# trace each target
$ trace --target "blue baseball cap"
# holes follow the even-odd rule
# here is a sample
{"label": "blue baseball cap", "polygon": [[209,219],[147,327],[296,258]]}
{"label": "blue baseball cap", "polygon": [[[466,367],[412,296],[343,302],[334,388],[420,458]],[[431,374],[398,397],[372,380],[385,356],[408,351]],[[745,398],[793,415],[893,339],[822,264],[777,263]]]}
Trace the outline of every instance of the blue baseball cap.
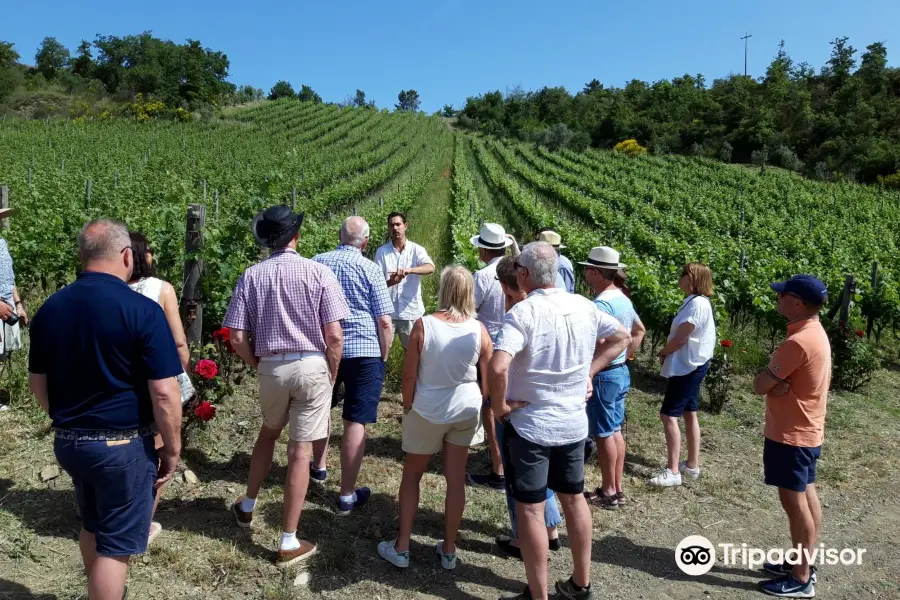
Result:
{"label": "blue baseball cap", "polygon": [[823,282],[813,276],[803,274],[794,276],[785,281],[772,283],[769,286],[778,293],[787,294],[792,294],[800,298],[809,304],[817,306],[823,305],[827,299],[827,288]]}

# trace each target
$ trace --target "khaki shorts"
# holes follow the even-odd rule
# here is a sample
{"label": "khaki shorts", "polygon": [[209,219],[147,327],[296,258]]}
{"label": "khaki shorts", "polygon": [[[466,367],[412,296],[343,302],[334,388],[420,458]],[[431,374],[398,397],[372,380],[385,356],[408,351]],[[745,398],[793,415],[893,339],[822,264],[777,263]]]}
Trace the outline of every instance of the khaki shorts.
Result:
{"label": "khaki shorts", "polygon": [[392,318],[393,333],[397,335],[403,348],[406,349],[408,345],[409,338],[415,323],[418,319],[410,320],[404,320]]}
{"label": "khaki shorts", "polygon": [[329,369],[325,359],[320,357],[312,357],[301,360],[287,361],[260,361],[259,366],[259,392],[263,423],[267,428],[282,429],[289,424],[289,437],[291,441],[302,442],[311,442],[328,436],[332,389]]}
{"label": "khaki shorts", "polygon": [[402,430],[402,448],[404,452],[425,455],[438,453],[442,448],[445,442],[456,446],[467,447],[481,443],[484,435],[480,413],[473,417],[462,421],[443,424],[436,424],[427,420],[413,409],[403,417]]}

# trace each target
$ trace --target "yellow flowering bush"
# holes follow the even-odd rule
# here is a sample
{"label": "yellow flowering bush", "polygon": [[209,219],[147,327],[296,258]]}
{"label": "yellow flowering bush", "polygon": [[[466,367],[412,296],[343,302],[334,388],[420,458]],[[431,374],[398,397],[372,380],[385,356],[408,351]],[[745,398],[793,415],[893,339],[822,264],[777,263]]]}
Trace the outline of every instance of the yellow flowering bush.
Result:
{"label": "yellow flowering bush", "polygon": [[176,109],[175,114],[178,121],[182,122],[186,122],[191,121],[193,117],[192,113],[187,110],[180,107]]}
{"label": "yellow flowering bush", "polygon": [[647,149],[643,147],[634,139],[627,139],[615,145],[614,150],[625,154],[629,156],[638,156],[647,154]]}
{"label": "yellow flowering bush", "polygon": [[138,93],[135,98],[134,102],[129,105],[128,108],[132,114],[136,116],[138,122],[147,122],[153,117],[158,115],[165,111],[166,107],[164,103],[158,100],[145,100],[143,93]]}

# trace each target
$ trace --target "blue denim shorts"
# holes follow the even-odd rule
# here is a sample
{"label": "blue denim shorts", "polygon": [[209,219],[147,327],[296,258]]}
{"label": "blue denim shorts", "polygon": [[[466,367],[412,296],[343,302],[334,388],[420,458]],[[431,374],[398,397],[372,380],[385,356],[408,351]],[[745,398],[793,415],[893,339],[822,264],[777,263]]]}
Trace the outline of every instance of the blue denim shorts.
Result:
{"label": "blue denim shorts", "polygon": [[701,386],[710,365],[709,361],[690,373],[680,376],[673,376],[668,379],[664,400],[660,412],[663,416],[680,417],[686,412],[698,412]]}
{"label": "blue denim shorts", "polygon": [[154,488],[158,464],[153,435],[120,441],[69,439],[57,437],[54,443],[54,451],[59,464],[72,478],[81,515],[83,528],[96,536],[96,552],[103,556],[130,556],[146,552],[154,500]]}
{"label": "blue denim shorts", "polygon": [[816,464],[821,452],[821,447],[797,447],[765,438],[763,459],[764,467],[764,479],[766,484],[772,486],[800,492],[804,492],[809,484],[816,483]]}
{"label": "blue denim shorts", "polygon": [[623,366],[597,373],[593,379],[593,390],[590,398],[587,403],[587,413],[589,425],[589,436],[604,438],[612,436],[615,432],[620,431],[624,422],[625,406],[625,400],[631,384],[629,368],[623,364]]}
{"label": "blue denim shorts", "polygon": [[354,423],[365,424],[375,423],[377,419],[377,411],[382,391],[386,366],[379,356],[341,359],[335,385],[335,390],[342,381],[344,385],[344,400],[342,418],[347,421]]}

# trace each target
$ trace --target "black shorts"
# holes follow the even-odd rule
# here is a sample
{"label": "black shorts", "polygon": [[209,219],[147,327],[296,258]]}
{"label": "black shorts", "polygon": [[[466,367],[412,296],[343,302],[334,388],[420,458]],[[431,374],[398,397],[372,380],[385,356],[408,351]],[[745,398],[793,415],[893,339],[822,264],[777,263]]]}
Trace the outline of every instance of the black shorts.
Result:
{"label": "black shorts", "polygon": [[798,447],[771,440],[766,437],[764,447],[763,459],[764,467],[764,481],[768,485],[803,493],[809,484],[816,483],[816,464],[821,452],[821,446],[815,447]]}
{"label": "black shorts", "polygon": [[689,373],[682,376],[673,376],[668,379],[664,400],[660,412],[663,415],[674,417],[681,417],[684,412],[698,412],[701,386],[705,376],[709,370],[710,362],[708,362]]}
{"label": "black shorts", "polygon": [[507,488],[511,496],[518,502],[529,504],[535,504],[545,501],[548,488],[559,494],[581,494],[584,490],[584,440],[561,446],[542,446],[522,438],[508,421],[504,430],[502,451]]}
{"label": "black shorts", "polygon": [[343,419],[353,423],[366,424],[375,423],[377,419],[377,411],[382,391],[385,372],[385,364],[380,357],[366,358],[347,358],[340,361],[338,373],[335,383],[332,401],[332,408],[337,404],[337,389],[342,382],[344,386],[343,407]]}

